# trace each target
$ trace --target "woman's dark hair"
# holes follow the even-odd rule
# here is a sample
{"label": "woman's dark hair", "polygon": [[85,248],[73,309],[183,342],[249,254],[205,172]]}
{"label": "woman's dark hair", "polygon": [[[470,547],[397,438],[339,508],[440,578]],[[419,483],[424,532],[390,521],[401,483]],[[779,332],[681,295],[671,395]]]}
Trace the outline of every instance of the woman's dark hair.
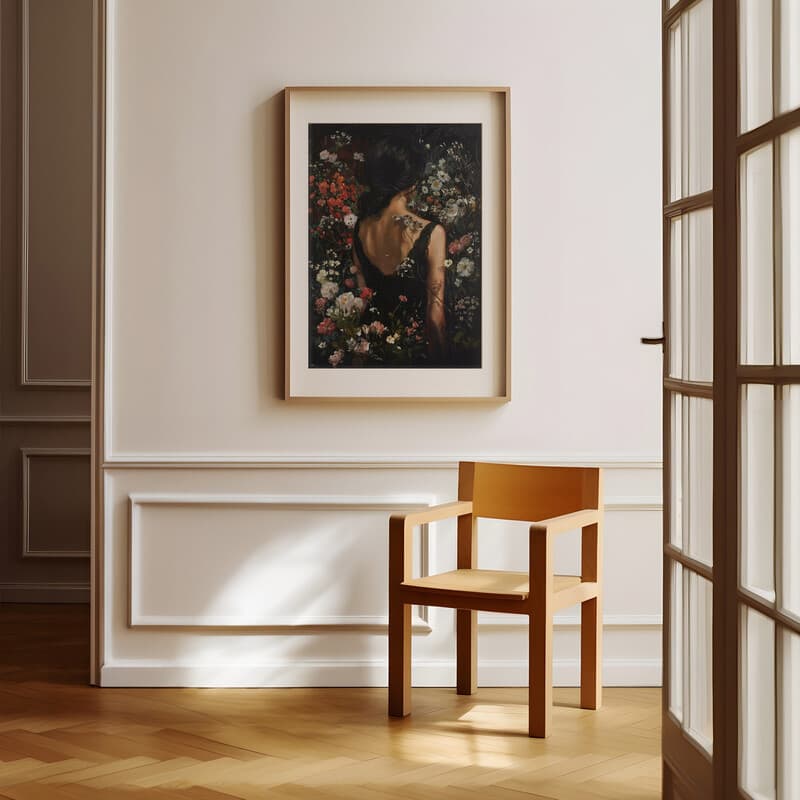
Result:
{"label": "woman's dark hair", "polygon": [[359,197],[358,206],[359,217],[363,219],[376,214],[386,208],[394,195],[413,186],[418,180],[424,168],[425,158],[421,148],[415,146],[408,141],[396,136],[387,136],[377,141],[370,149],[366,157],[364,177],[367,188]]}

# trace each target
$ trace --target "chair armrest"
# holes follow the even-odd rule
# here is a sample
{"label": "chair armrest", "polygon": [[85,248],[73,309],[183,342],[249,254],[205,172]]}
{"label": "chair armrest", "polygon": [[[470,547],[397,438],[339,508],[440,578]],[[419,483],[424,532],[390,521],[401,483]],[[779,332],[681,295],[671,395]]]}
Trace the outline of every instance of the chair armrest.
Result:
{"label": "chair armrest", "polygon": [[473,509],[472,501],[455,501],[404,514],[391,515],[390,520],[390,527],[393,528],[401,523],[404,530],[408,530],[417,525],[471,514]]}
{"label": "chair armrest", "polygon": [[532,523],[530,530],[530,534],[539,534],[554,535],[558,534],[597,523],[601,521],[602,509],[587,509]]}

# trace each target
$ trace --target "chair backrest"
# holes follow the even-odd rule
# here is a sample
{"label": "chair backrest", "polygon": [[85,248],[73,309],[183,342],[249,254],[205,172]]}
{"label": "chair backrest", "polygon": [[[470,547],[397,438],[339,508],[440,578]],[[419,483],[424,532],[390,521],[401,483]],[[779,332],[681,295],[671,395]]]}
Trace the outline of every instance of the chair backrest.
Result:
{"label": "chair backrest", "polygon": [[472,500],[474,517],[529,521],[533,522],[581,510],[599,508],[601,503],[601,469],[594,467],[551,467],[472,462],[459,462],[458,500]]}

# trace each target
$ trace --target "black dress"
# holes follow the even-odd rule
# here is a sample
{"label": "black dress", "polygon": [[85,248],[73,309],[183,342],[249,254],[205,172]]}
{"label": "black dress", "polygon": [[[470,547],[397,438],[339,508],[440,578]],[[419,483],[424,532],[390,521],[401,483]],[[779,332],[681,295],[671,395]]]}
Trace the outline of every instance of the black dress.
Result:
{"label": "black dress", "polygon": [[438,223],[429,222],[422,230],[406,258],[400,263],[393,273],[386,275],[370,261],[364,250],[360,235],[360,222],[357,221],[353,236],[354,247],[366,285],[374,294],[371,301],[382,321],[401,312],[403,316],[417,321],[424,329],[427,307],[428,250],[432,233]]}

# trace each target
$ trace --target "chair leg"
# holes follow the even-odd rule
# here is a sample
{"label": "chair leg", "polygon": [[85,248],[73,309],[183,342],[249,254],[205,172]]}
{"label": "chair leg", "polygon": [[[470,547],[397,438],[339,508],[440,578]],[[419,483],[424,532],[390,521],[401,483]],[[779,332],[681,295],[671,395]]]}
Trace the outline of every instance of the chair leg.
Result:
{"label": "chair leg", "polygon": [[457,610],[456,615],[457,673],[457,694],[464,695],[471,695],[477,690],[477,612],[468,610]]}
{"label": "chair leg", "polygon": [[388,663],[388,712],[390,716],[401,717],[409,715],[411,711],[411,606],[398,602],[389,602],[389,621],[388,642],[389,646]]}
{"label": "chair leg", "polygon": [[581,674],[580,707],[586,709],[596,709],[601,707],[602,701],[602,634],[601,603],[597,597],[584,601],[581,605]]}
{"label": "chair leg", "polygon": [[529,737],[543,738],[547,736],[552,712],[552,615],[540,611],[529,614]]}

